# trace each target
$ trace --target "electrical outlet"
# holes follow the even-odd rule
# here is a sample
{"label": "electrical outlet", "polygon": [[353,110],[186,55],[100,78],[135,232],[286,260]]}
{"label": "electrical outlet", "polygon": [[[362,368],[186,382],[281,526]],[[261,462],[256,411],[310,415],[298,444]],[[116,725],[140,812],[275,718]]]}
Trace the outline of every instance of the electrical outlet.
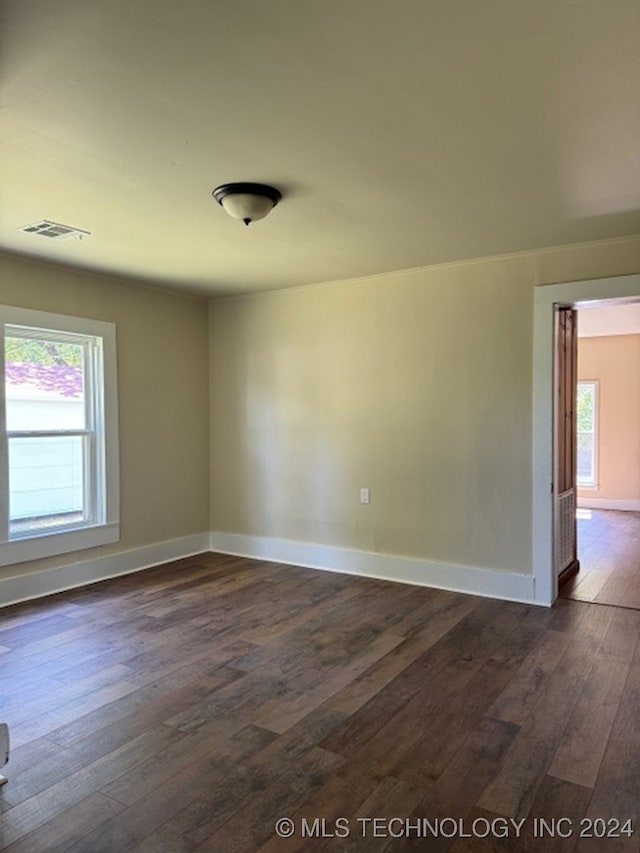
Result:
{"label": "electrical outlet", "polygon": [[360,488],[360,503],[366,505],[370,504],[370,492],[369,488]]}

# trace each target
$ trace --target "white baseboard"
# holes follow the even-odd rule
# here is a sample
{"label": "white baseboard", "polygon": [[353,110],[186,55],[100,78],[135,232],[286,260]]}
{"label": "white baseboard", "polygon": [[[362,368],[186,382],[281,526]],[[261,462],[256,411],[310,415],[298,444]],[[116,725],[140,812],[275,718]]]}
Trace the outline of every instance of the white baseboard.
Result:
{"label": "white baseboard", "polygon": [[94,559],[81,561],[50,569],[0,579],[0,607],[37,598],[111,578],[136,572],[175,560],[209,551],[403,583],[525,603],[536,603],[534,578],[530,575],[436,562],[412,558],[271,538],[220,532],[193,535]]}
{"label": "white baseboard", "polygon": [[212,532],[210,538],[210,551],[301,566],[311,568],[436,588],[525,603],[538,603],[535,598],[535,585],[533,575],[528,575],[449,564],[445,564],[424,560],[271,538],[221,532]]}
{"label": "white baseboard", "polygon": [[591,497],[584,497],[578,496],[577,501],[578,508],[582,508],[640,512],[640,500],[626,499],[615,499]]}
{"label": "white baseboard", "polygon": [[110,578],[135,572],[174,560],[209,551],[209,533],[203,533],[163,542],[123,552],[68,564],[60,567],[0,579],[0,607],[48,595]]}

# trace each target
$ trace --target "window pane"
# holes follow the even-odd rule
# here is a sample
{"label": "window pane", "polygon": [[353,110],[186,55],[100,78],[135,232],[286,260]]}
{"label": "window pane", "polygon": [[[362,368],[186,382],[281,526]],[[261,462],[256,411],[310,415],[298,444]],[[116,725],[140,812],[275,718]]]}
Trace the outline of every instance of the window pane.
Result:
{"label": "window pane", "polygon": [[5,339],[5,384],[8,430],[85,429],[84,382],[84,347],[80,344],[60,342],[36,338],[12,337],[8,335]]}
{"label": "window pane", "polygon": [[591,432],[594,430],[595,418],[595,386],[591,383],[578,383],[577,392],[577,428],[579,432]]}
{"label": "window pane", "polygon": [[577,388],[577,485],[592,486],[596,484],[595,456],[596,402],[596,393],[597,387],[594,382],[579,382]]}
{"label": "window pane", "polygon": [[9,472],[10,534],[23,534],[29,531],[60,527],[82,521],[84,517],[84,436],[60,436],[56,437],[19,437],[9,439]]}
{"label": "window pane", "polygon": [[3,331],[0,377],[0,409],[3,421],[0,439],[0,479],[4,479],[4,518],[0,517],[0,565],[7,565],[119,541],[118,509],[119,505],[116,339],[115,324],[0,305],[0,327]]}
{"label": "window pane", "polygon": [[594,455],[593,451],[594,449],[593,434],[578,434],[577,439],[577,482],[592,483],[594,479]]}

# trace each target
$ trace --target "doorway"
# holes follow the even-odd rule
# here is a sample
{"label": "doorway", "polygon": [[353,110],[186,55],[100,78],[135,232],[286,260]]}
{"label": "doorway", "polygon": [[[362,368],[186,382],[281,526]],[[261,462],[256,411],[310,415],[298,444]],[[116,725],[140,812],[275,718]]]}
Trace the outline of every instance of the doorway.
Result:
{"label": "doorway", "polygon": [[640,297],[640,274],[590,280],[537,287],[534,293],[534,354],[532,462],[533,472],[533,559],[535,600],[541,604],[551,605],[558,596],[558,574],[555,559],[556,531],[554,521],[555,500],[554,496],[556,451],[554,420],[558,408],[554,405],[556,360],[554,356],[556,341],[556,314],[559,307],[579,307],[603,300],[627,302],[638,301]]}
{"label": "doorway", "polygon": [[640,302],[625,303],[595,301],[577,310],[576,409],[576,456],[577,556],[581,570],[564,582],[560,576],[559,595],[565,598],[640,609]]}

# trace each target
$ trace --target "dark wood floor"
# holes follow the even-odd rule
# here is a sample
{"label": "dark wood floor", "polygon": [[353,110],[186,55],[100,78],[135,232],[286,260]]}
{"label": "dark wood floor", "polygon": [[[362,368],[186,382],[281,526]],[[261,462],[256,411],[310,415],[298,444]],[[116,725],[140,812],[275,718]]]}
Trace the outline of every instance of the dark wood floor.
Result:
{"label": "dark wood floor", "polygon": [[[179,851],[390,851],[599,851],[640,850],[640,611],[564,600],[547,609],[302,569],[208,555],[2,611],[0,637],[2,700],[0,718],[10,723],[14,749],[0,796],[0,846],[12,853],[175,853]],[[580,838],[581,831],[619,833],[630,819],[633,835],[606,839]],[[295,834],[289,841],[275,835],[275,822],[284,816],[294,821]],[[301,837],[317,817],[316,832],[326,837]],[[557,833],[542,839],[540,818]],[[520,834],[505,818],[525,819]],[[335,827],[348,838],[327,837]]]}
{"label": "dark wood floor", "polygon": [[580,572],[560,588],[560,596],[572,599],[640,609],[640,513],[605,510],[578,510],[578,555],[580,563]]}

